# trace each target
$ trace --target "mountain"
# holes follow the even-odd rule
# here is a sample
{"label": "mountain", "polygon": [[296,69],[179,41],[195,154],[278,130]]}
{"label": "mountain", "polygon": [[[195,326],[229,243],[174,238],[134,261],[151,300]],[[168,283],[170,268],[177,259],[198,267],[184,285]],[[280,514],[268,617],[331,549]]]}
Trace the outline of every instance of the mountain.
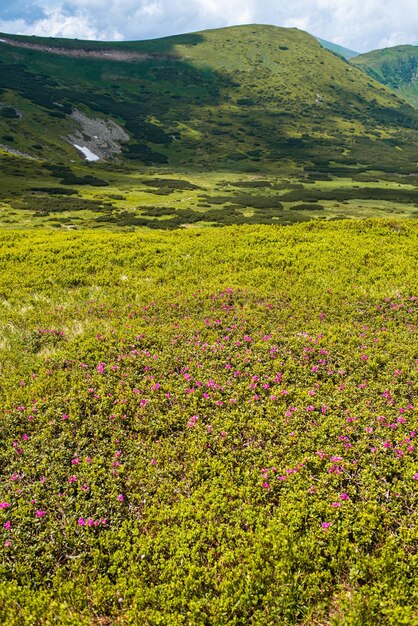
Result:
{"label": "mountain", "polygon": [[349,60],[352,58],[357,57],[360,53],[354,51],[344,47],[322,39],[318,37],[316,37],[317,40],[324,48],[341,56],[347,60]]}
{"label": "mountain", "polygon": [[408,45],[402,45],[373,51],[366,54],[360,55],[350,60],[354,65],[364,71],[371,77],[393,90],[402,98],[410,104],[418,108],[418,46]]}
{"label": "mountain", "polygon": [[7,35],[0,35],[0,144],[4,151],[56,163],[82,162],[86,159],[112,160],[122,164],[165,165],[175,168],[197,168],[224,170],[248,167],[275,167],[290,162],[322,167],[331,162],[352,166],[358,165],[391,170],[416,168],[418,145],[418,113],[383,86],[352,65],[323,48],[314,37],[300,30],[258,25],[246,25],[139,42],[110,43]]}

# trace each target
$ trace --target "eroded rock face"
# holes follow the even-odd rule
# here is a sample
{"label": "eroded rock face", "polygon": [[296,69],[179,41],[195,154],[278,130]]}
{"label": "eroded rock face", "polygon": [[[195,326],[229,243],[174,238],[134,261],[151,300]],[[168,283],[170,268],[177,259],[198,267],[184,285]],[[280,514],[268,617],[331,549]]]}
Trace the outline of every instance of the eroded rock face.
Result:
{"label": "eroded rock face", "polygon": [[80,47],[74,48],[69,48],[57,46],[49,46],[44,44],[24,41],[20,41],[16,39],[4,38],[0,38],[0,42],[15,47],[35,50],[52,54],[56,54],[62,56],[67,56],[75,58],[81,58],[104,59],[111,61],[142,62],[152,58],[168,59],[177,58],[177,55],[167,55],[143,53],[130,50],[107,48],[88,49]]}
{"label": "eroded rock face", "polygon": [[76,145],[84,146],[101,160],[106,160],[121,152],[121,143],[128,141],[129,137],[128,133],[120,126],[112,120],[107,120],[100,118],[93,118],[89,117],[80,110],[74,109],[70,116],[77,126],[73,132],[67,139],[72,145]]}

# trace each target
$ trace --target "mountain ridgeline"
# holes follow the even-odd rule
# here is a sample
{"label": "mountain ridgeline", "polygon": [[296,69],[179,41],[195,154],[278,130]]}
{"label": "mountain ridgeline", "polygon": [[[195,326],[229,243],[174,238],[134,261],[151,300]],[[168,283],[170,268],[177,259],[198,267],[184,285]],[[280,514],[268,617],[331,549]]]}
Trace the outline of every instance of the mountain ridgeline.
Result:
{"label": "mountain ridgeline", "polygon": [[326,49],[331,51],[347,60],[349,60],[361,54],[352,50],[336,44],[322,39],[317,36],[317,41]]}
{"label": "mountain ridgeline", "polygon": [[102,161],[116,161],[120,164],[161,165],[223,170],[293,162],[323,168],[332,163],[346,167],[360,166],[388,171],[417,171],[418,112],[365,73],[321,46],[315,38],[300,30],[258,25],[247,25],[139,42],[111,43],[4,35],[0,38],[0,144],[3,151],[56,163],[83,162],[88,149]]}

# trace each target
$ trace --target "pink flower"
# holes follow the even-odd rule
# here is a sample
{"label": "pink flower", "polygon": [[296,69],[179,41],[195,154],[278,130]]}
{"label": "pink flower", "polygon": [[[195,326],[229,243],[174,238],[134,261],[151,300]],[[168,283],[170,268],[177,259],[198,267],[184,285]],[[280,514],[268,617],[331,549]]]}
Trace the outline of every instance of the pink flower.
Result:
{"label": "pink flower", "polygon": [[10,541],[6,540],[4,544],[5,549],[6,548],[10,547],[11,543],[10,545]]}
{"label": "pink flower", "polygon": [[331,522],[323,522],[321,525],[322,530],[325,531],[331,526]]}
{"label": "pink flower", "polygon": [[414,474],[413,478],[414,480],[418,480],[418,472],[415,474]]}
{"label": "pink flower", "polygon": [[265,482],[264,482],[262,486],[268,491],[270,491],[270,485],[267,481]]}
{"label": "pink flower", "polygon": [[37,510],[39,511],[36,511],[36,517],[39,518],[44,517],[42,516],[46,515],[46,511],[41,510]]}
{"label": "pink flower", "polygon": [[86,524],[86,523],[83,517],[80,517],[78,520],[78,525],[83,526],[87,525]]}
{"label": "pink flower", "polygon": [[11,506],[10,505],[10,504],[4,501],[2,502],[0,502],[0,509],[5,509]]}
{"label": "pink flower", "polygon": [[334,506],[332,507],[336,508],[341,506],[341,502],[333,502],[331,506]]}
{"label": "pink flower", "polygon": [[6,530],[10,530],[11,528],[11,523],[9,520],[7,521],[3,524],[3,526]]}
{"label": "pink flower", "polygon": [[341,493],[339,497],[340,499],[340,500],[344,501],[349,500],[349,497],[347,493],[346,492],[342,492],[344,493]]}
{"label": "pink flower", "polygon": [[157,462],[156,459],[153,458],[151,461],[151,464],[155,466]]}
{"label": "pink flower", "polygon": [[96,369],[97,369],[98,373],[103,374],[106,366],[106,363],[102,362],[99,362]]}
{"label": "pink flower", "polygon": [[118,496],[118,500],[121,502],[125,501],[124,500],[124,498],[123,494],[119,494]]}

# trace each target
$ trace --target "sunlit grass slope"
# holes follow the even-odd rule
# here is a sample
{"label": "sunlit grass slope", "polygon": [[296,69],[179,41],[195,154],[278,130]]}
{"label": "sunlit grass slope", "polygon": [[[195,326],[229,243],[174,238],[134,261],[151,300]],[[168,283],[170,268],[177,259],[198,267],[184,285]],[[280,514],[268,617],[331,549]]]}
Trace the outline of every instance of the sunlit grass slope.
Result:
{"label": "sunlit grass slope", "polygon": [[417,429],[418,227],[414,222],[385,221],[309,223],[288,228],[259,226],[191,231],[132,233],[2,231],[0,235],[1,377],[0,504],[0,622],[13,626],[118,624],[211,626],[296,624],[398,625],[417,623]]}

